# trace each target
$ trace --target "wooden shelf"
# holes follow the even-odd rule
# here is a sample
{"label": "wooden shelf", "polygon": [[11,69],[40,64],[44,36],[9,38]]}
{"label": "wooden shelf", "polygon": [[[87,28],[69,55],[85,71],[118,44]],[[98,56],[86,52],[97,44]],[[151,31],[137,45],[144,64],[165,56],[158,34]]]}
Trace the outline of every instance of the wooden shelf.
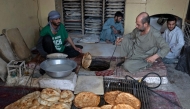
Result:
{"label": "wooden shelf", "polygon": [[[114,17],[116,11],[121,11],[124,15],[125,5],[125,1],[127,0],[56,0],[57,3],[55,4],[62,6],[59,6],[59,10],[60,12],[60,7],[62,7],[62,12],[63,18],[62,18],[64,25],[65,23],[66,30],[77,30],[81,31],[82,35],[90,33],[93,34],[100,34],[102,27],[105,22],[108,18]],[[141,2],[147,0],[138,0]],[[62,4],[59,3],[61,2]],[[56,9],[57,11],[57,8]]]}

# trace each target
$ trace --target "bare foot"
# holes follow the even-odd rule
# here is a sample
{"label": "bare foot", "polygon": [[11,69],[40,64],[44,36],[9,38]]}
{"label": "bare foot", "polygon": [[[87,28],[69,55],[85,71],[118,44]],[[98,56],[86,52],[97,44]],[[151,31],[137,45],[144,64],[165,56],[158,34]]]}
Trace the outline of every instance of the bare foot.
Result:
{"label": "bare foot", "polygon": [[108,40],[104,41],[109,44],[111,44],[113,43]]}

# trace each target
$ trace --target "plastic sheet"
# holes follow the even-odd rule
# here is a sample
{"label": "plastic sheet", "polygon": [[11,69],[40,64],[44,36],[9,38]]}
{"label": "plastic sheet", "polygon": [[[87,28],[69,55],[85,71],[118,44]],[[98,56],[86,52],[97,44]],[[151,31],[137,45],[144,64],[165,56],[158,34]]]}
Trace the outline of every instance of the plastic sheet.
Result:
{"label": "plastic sheet", "polygon": [[188,73],[190,76],[190,54],[189,56],[190,52],[190,46],[184,46],[182,50],[182,53],[177,65],[176,65],[175,69],[180,71]]}
{"label": "plastic sheet", "polygon": [[[163,98],[156,94],[152,93],[150,93],[150,105],[151,109],[182,109],[182,108],[176,105],[175,104],[175,103],[181,106],[177,97],[175,93],[173,92],[160,91],[156,91],[156,93],[160,94],[160,95],[165,97],[171,101],[170,103],[168,100],[167,100]],[[172,102],[174,103],[171,103]]]}

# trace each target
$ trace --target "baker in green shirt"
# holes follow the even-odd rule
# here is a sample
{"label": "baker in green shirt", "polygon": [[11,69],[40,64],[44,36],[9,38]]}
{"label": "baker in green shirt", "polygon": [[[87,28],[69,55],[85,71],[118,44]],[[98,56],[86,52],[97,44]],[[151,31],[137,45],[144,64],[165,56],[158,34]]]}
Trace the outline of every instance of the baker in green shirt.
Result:
{"label": "baker in green shirt", "polygon": [[[38,41],[37,48],[37,49],[42,56],[46,57],[47,54],[54,53],[63,53],[68,55],[68,58],[70,58],[78,56],[82,50],[74,45],[74,44],[71,38],[69,37],[67,32],[63,24],[61,23],[60,18],[61,17],[59,13],[60,12],[55,11],[51,11],[48,15],[48,24],[42,29],[40,33],[40,37]],[[64,45],[65,41],[68,41],[71,45],[72,47]]]}
{"label": "baker in green shirt", "polygon": [[152,65],[156,60],[156,59],[160,57],[163,58],[168,54],[169,50],[170,50],[168,45],[163,38],[158,30],[154,29],[149,23],[150,23],[150,18],[148,14],[149,13],[143,12],[139,14],[136,19],[136,27],[132,32],[128,34],[123,36],[123,38],[117,38],[116,42],[117,46],[121,41],[121,56],[125,57],[125,60],[123,65],[125,70],[129,71],[130,73],[134,73],[140,70],[140,69],[144,69]]}

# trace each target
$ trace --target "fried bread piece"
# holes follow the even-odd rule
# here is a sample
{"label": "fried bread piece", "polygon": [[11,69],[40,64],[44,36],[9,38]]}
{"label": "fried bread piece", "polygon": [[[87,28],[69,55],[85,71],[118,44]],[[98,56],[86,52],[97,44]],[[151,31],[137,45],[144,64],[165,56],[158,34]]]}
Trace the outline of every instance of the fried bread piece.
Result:
{"label": "fried bread piece", "polygon": [[100,107],[102,108],[100,109],[112,109],[113,105],[104,105]]}
{"label": "fried bread piece", "polygon": [[104,95],[104,100],[109,104],[114,105],[115,103],[115,99],[120,92],[121,94],[121,91],[116,90],[118,91],[114,91],[106,92]]}
{"label": "fried bread piece", "polygon": [[135,109],[140,109],[141,105],[141,103],[139,99],[138,99],[133,95],[129,93],[123,92],[122,92],[118,94],[115,100],[115,103],[118,104],[127,104],[131,106]]}

